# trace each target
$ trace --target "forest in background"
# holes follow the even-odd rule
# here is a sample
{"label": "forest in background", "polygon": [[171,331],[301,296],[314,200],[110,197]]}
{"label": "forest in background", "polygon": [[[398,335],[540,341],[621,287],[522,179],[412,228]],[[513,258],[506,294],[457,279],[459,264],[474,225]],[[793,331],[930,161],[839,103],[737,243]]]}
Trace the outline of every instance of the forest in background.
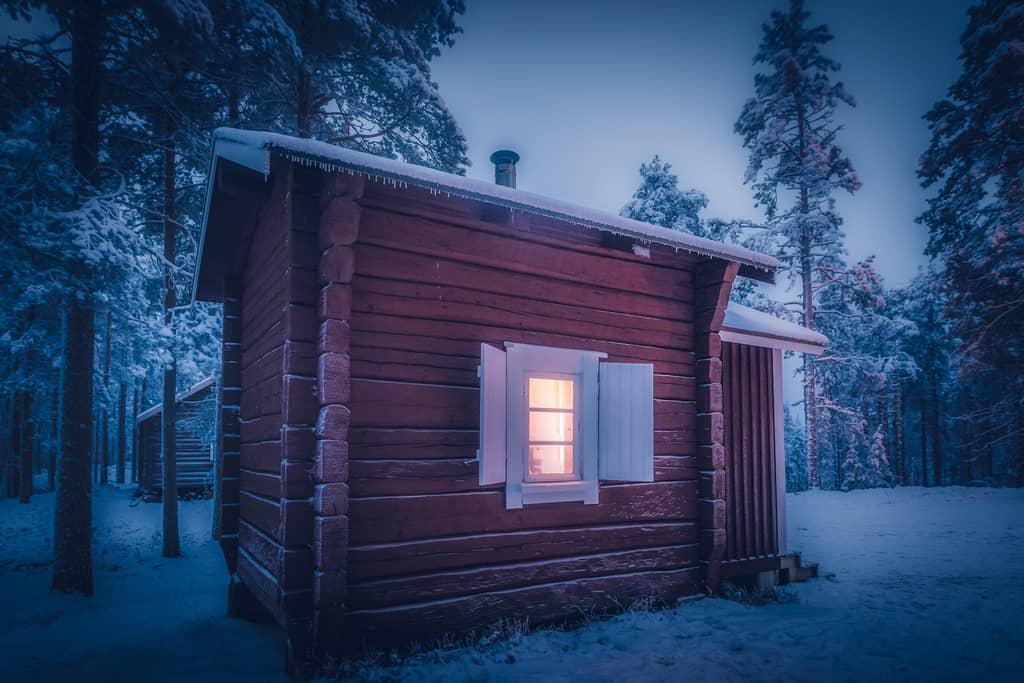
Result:
{"label": "forest in background", "polygon": [[916,171],[922,185],[933,190],[927,210],[917,219],[929,229],[928,264],[906,287],[888,287],[870,259],[849,263],[842,220],[835,203],[836,193],[855,194],[862,186],[856,172],[856,150],[845,150],[835,112],[856,103],[838,76],[842,66],[827,55],[833,35],[827,26],[815,24],[803,1],[771,14],[756,54],[754,91],[734,125],[749,155],[745,179],[765,215],[762,223],[700,216],[709,199],[698,189],[681,189],[670,165],[658,156],[640,167],[641,185],[621,213],[629,217],[744,246],[779,257],[784,266],[779,279],[788,289],[777,302],[748,283],[740,283],[732,298],[826,334],[830,345],[821,357],[804,356],[800,371],[804,400],[786,407],[787,490],[818,488],[840,490],[901,485],[1024,485],[1024,48],[1024,2],[989,0],[972,7],[961,40],[961,75],[921,121],[933,135]]}
{"label": "forest in background", "polygon": [[[10,16],[50,27],[35,37],[9,40],[0,50],[0,252],[7,266],[0,275],[0,369],[3,493],[30,500],[34,475],[47,472],[46,487],[58,489],[55,588],[88,592],[89,487],[133,477],[134,415],[218,371],[220,307],[189,302],[213,128],[223,125],[304,136],[461,174],[468,165],[466,140],[431,79],[430,61],[455,42],[462,0],[369,0],[357,3],[322,0],[150,0],[146,2],[0,0]],[[974,482],[1024,484],[1024,182],[1024,53],[1024,2],[985,0],[971,10],[961,41],[961,76],[921,121],[933,134],[916,172],[934,192],[921,221],[929,228],[931,264],[905,288],[888,288],[869,260],[848,264],[835,194],[857,192],[856,150],[845,150],[834,112],[856,103],[838,78],[840,65],[827,56],[831,30],[816,24],[800,0],[769,16],[756,55],[752,97],[736,116],[737,141],[750,153],[746,181],[765,215],[759,223],[701,217],[708,199],[698,190],[681,190],[668,164],[656,158],[641,168],[641,185],[622,213],[637,219],[748,246],[780,257],[791,300],[776,303],[749,285],[735,291],[735,298],[825,333],[831,341],[826,354],[803,364],[804,399],[787,412],[787,484],[791,490]],[[178,554],[174,489],[165,489],[165,555]],[[164,430],[163,449],[174,453],[174,430]]]}

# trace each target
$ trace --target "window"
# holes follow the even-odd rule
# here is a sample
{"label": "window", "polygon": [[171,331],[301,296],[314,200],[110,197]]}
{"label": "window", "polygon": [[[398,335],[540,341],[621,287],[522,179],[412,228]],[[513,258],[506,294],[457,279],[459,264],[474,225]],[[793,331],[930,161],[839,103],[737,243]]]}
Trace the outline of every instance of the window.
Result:
{"label": "window", "polygon": [[481,485],[505,482],[507,508],[518,508],[526,504],[558,502],[598,503],[599,479],[622,481],[653,481],[653,366],[644,363],[628,364],[602,362],[606,355],[599,352],[562,349],[506,342],[504,351],[485,344],[481,346],[480,380],[481,447],[478,454]]}
{"label": "window", "polygon": [[573,398],[579,393],[574,388],[578,380],[572,376],[556,376],[530,375],[527,379],[527,394],[528,428],[526,481],[555,481],[580,479],[580,469],[577,456],[579,451],[577,441],[573,436],[579,432],[578,418],[579,410]]}

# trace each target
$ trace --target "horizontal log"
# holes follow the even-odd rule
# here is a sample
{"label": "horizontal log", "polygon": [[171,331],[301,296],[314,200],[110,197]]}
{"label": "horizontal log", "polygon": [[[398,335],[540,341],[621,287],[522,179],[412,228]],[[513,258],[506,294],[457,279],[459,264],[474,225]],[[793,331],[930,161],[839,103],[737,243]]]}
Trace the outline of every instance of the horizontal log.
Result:
{"label": "horizontal log", "polygon": [[[473,459],[390,460],[351,460],[349,464],[349,483],[352,497],[403,496],[487,490],[504,490],[504,484],[481,487],[478,483],[478,461]],[[690,456],[656,456],[654,461],[655,469],[655,481],[680,481],[697,480],[699,476],[694,457]]]}
{"label": "horizontal log", "polygon": [[250,443],[274,440],[280,438],[282,423],[282,417],[278,414],[261,416],[251,420],[241,420],[239,426],[241,439],[243,443]]}
{"label": "horizontal log", "polygon": [[282,445],[279,439],[261,442],[251,443],[242,443],[240,447],[240,464],[243,469],[275,473],[279,472],[282,459]]}
{"label": "horizontal log", "polygon": [[622,573],[675,569],[697,565],[699,558],[698,546],[693,544],[614,552],[594,553],[575,557],[465,569],[386,579],[349,585],[349,607],[354,610],[412,604],[542,584],[547,584]]}
{"label": "horizontal log", "polygon": [[360,428],[353,428],[349,433],[349,448],[352,459],[473,459],[479,444],[479,433],[475,428],[471,430],[434,430],[412,429]]}
{"label": "horizontal log", "polygon": [[275,578],[279,586],[285,589],[309,588],[312,571],[312,551],[308,549],[286,549],[277,542],[243,520],[240,524],[238,531],[238,543]]}
{"label": "horizontal log", "polygon": [[443,285],[501,294],[513,292],[522,299],[567,304],[580,308],[655,317],[673,321],[693,321],[693,305],[677,299],[669,299],[646,295],[644,291],[626,292],[604,287],[550,279],[462,261],[364,244],[356,246],[356,273],[362,275],[436,285]]}
{"label": "horizontal log", "polygon": [[449,429],[476,428],[479,424],[479,393],[476,388],[363,380],[352,380],[351,427],[395,427]]}
{"label": "horizontal log", "polygon": [[621,260],[655,264],[685,270],[692,280],[692,272],[705,258],[661,244],[647,244],[649,252],[647,256],[609,246],[607,238],[610,233],[551,217],[517,211],[510,211],[493,205],[447,196],[441,199],[418,188],[406,187],[402,188],[378,187],[361,202],[366,207],[465,227],[480,231],[587,253],[597,254]]}
{"label": "horizontal log", "polygon": [[[385,335],[392,344],[384,348],[405,348],[411,350],[427,350],[458,355],[479,355],[479,344],[486,343],[501,346],[506,342],[510,342],[603,352],[609,355],[608,361],[623,361],[630,360],[655,363],[655,372],[694,376],[694,362],[693,353],[684,350],[662,348],[654,346],[608,341],[602,337],[592,338],[485,325],[362,312],[351,320],[353,345],[367,346],[378,345],[373,342]],[[662,363],[673,364],[666,367]]]}
{"label": "horizontal log", "polygon": [[365,644],[386,645],[420,639],[436,639],[446,633],[463,631],[488,626],[506,618],[528,619],[531,626],[538,626],[597,612],[622,610],[634,601],[651,598],[670,603],[683,596],[698,592],[699,568],[689,568],[658,572],[643,572],[591,578],[519,589],[513,589],[408,606],[352,611],[345,618],[345,646],[357,649]]}
{"label": "horizontal log", "polygon": [[550,333],[629,344],[639,344],[689,351],[694,347],[693,327],[691,323],[580,308],[565,304],[534,301],[513,296],[463,289],[372,278],[360,276],[352,284],[352,315],[357,317],[363,312],[431,320],[493,326],[540,333]]}
{"label": "horizontal log", "polygon": [[465,261],[542,277],[594,285],[631,292],[654,292],[666,298],[687,301],[692,297],[692,274],[687,271],[664,268],[645,263],[632,262],[597,254],[586,254],[552,245],[522,240],[446,224],[364,208],[358,242]]}
{"label": "horizontal log", "polygon": [[450,537],[395,543],[355,546],[349,547],[348,564],[351,581],[356,581],[457,568],[465,568],[513,562],[522,562],[592,553],[608,552],[673,545],[689,545],[697,542],[697,525],[691,522],[668,522],[664,523],[635,524],[631,523],[605,526],[539,530]]}
{"label": "horizontal log", "polygon": [[569,526],[630,521],[662,521],[695,519],[697,512],[697,482],[665,482],[648,484],[636,484],[601,488],[599,504],[561,503],[531,506],[516,510],[505,509],[505,493],[500,491],[397,497],[363,498],[350,500],[352,544],[384,543],[443,535],[471,534],[537,528],[553,528]]}
{"label": "horizontal log", "polygon": [[281,510],[279,502],[255,495],[243,489],[239,498],[241,520],[252,525],[273,539],[280,541]]}

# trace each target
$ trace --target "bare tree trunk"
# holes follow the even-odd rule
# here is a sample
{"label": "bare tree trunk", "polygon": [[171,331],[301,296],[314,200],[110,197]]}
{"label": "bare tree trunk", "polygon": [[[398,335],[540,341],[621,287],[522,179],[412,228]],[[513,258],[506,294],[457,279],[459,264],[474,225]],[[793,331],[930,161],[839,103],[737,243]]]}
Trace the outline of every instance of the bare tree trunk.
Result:
{"label": "bare tree trunk", "polygon": [[[93,589],[91,542],[92,524],[89,473],[89,450],[91,439],[94,327],[92,304],[88,292],[80,292],[69,297],[64,337],[71,341],[64,356],[63,385],[64,405],[55,522],[53,575],[51,587],[56,590],[92,595]],[[100,3],[96,0],[78,0],[71,5],[71,73],[73,129],[72,153],[74,168],[82,179],[95,186],[97,179],[99,133],[99,82],[102,56],[100,43],[104,30]]]}
{"label": "bare tree trunk", "polygon": [[895,457],[897,464],[898,479],[900,484],[906,484],[906,469],[904,435],[904,417],[903,394],[902,386],[901,382],[897,381],[894,386],[894,393],[893,397],[894,405],[894,427],[895,449]]}
{"label": "bare tree trunk", "polygon": [[33,491],[33,450],[34,446],[32,412],[32,392],[25,390],[22,394],[20,441],[20,467],[19,502],[23,504],[30,504]]}
{"label": "bare tree trunk", "polygon": [[882,394],[880,398],[878,407],[881,424],[881,429],[883,437],[883,451],[886,462],[889,467],[890,473],[894,473],[893,461],[889,436],[890,431],[889,400],[889,387],[886,381],[882,388]]}
{"label": "bare tree trunk", "polygon": [[[163,379],[162,429],[163,557],[176,557],[180,555],[180,544],[178,524],[176,471],[176,363],[175,352],[172,345],[170,363],[165,367]],[[164,187],[164,258],[169,265],[175,262],[176,231],[176,167],[175,148],[172,124],[168,115],[167,123],[164,129],[166,136],[163,155]],[[164,322],[168,328],[173,328],[174,310],[176,303],[176,292],[173,271],[170,266],[165,266],[165,281]]]}
{"label": "bare tree trunk", "polygon": [[297,80],[297,91],[296,128],[299,137],[306,138],[311,137],[311,98],[309,76],[307,71],[304,65],[300,65]]}
{"label": "bare tree trunk", "polygon": [[936,486],[943,486],[943,471],[944,467],[942,446],[941,423],[941,407],[938,392],[938,379],[933,375],[931,379],[931,421],[933,472],[933,478]]}
{"label": "bare tree trunk", "polygon": [[126,410],[127,390],[126,383],[122,381],[119,385],[119,404],[118,427],[117,460],[116,483],[121,484],[125,484],[126,454]]}
{"label": "bare tree trunk", "polygon": [[[60,435],[59,423],[61,410],[60,403],[60,394],[59,387],[53,391],[51,410],[51,428],[50,435],[51,439],[48,454],[48,491],[52,492],[56,490],[56,473],[58,446]],[[60,386],[60,379],[58,376],[58,387]],[[62,349],[62,356],[64,352]]]}
{"label": "bare tree trunk", "polygon": [[920,414],[921,452],[921,460],[920,464],[921,470],[921,485],[927,487],[928,485],[928,459],[927,438],[928,434],[927,421],[927,414],[928,406],[922,395]]}
{"label": "bare tree trunk", "polygon": [[112,314],[109,307],[106,313],[106,331],[104,343],[104,356],[103,389],[102,394],[103,398],[101,419],[102,439],[102,464],[100,474],[100,483],[106,485],[109,481],[110,451],[110,439],[109,386],[112,327]]}
{"label": "bare tree trunk", "polygon": [[141,393],[137,387],[134,394],[132,429],[132,483],[139,483],[140,451],[140,434],[137,421],[140,410],[140,399],[145,396],[146,384],[146,378],[143,378]]}

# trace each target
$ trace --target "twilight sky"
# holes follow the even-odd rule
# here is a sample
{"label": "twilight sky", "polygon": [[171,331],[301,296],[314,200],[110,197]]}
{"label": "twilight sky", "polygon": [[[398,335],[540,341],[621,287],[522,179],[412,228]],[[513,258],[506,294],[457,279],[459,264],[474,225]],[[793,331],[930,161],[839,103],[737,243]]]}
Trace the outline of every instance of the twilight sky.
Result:
{"label": "twilight sky", "polygon": [[[786,7],[786,0],[695,2],[576,0],[469,0],[457,44],[434,63],[434,77],[469,140],[473,177],[494,178],[489,153],[506,146],[523,155],[518,170],[518,187],[616,213],[639,184],[638,166],[656,153],[672,163],[682,186],[702,189],[711,199],[705,216],[761,218],[749,187],[742,185],[747,156],[732,126],[753,88],[753,59],[770,9]],[[840,74],[859,105],[840,114],[845,127],[840,139],[865,185],[857,195],[839,197],[851,260],[877,254],[878,267],[890,285],[903,285],[925,260],[926,230],[913,220],[924,208],[925,193],[915,179],[916,164],[930,137],[922,117],[958,74],[959,36],[966,24],[969,0],[858,0],[808,0],[813,22],[827,24],[835,36],[826,53],[844,65]]]}

